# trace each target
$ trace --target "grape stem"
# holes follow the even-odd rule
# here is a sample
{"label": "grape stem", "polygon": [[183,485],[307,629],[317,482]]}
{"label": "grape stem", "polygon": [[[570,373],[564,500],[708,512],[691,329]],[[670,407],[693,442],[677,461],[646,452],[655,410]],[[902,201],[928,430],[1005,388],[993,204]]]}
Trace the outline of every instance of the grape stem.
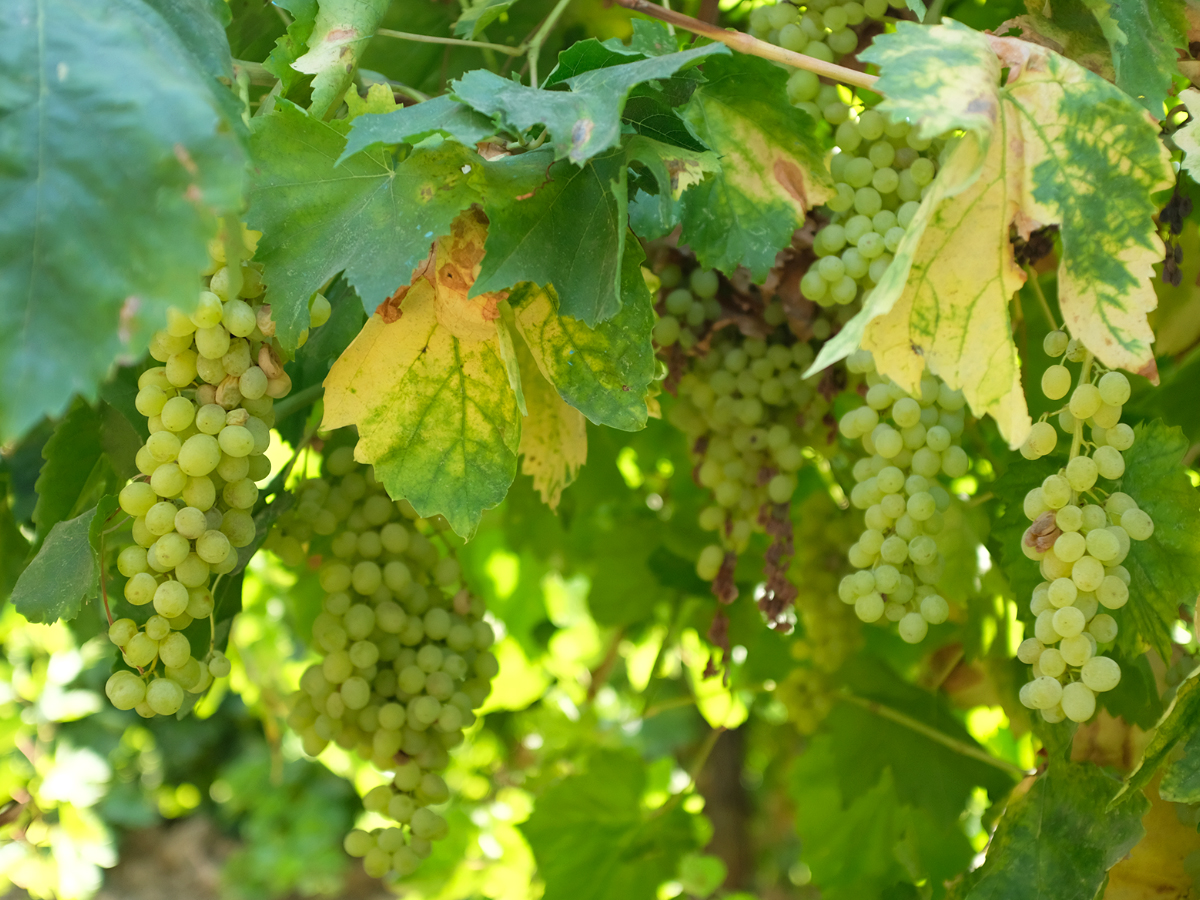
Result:
{"label": "grape stem", "polygon": [[688,772],[689,780],[688,785],[677,793],[672,795],[665,803],[650,814],[651,819],[659,817],[668,813],[675,808],[690,791],[695,788],[698,778],[718,739],[727,730],[723,725],[712,729],[706,737],[693,762]]}
{"label": "grape stem", "polygon": [[1058,331],[1059,327],[1040,284],[1038,273],[1033,269],[1031,265],[1027,264],[1024,267],[1028,279],[1027,283],[1031,286],[1050,327],[1051,331]]}
{"label": "grape stem", "polygon": [[1034,774],[1033,770],[1027,770],[1010,762],[998,758],[977,747],[971,746],[883,704],[857,696],[847,691],[840,691],[835,695],[838,699],[859,707],[920,734],[958,754],[963,755],[999,769],[1020,778]]}
{"label": "grape stem", "polygon": [[615,0],[618,4],[628,9],[639,12],[685,30],[722,43],[737,51],[812,72],[836,81],[862,88],[871,88],[877,80],[876,76],[788,50],[758,39],[738,30],[722,28],[653,3],[648,0]]}
{"label": "grape stem", "polygon": [[559,0],[557,3],[526,45],[523,45],[523,53],[526,46],[528,50],[527,60],[530,73],[530,83],[534,88],[538,88],[538,64],[542,47],[549,34],[571,0]]}
{"label": "grape stem", "polygon": [[404,32],[381,28],[376,31],[377,35],[390,38],[414,42],[454,46],[464,46],[482,50],[486,49],[512,56],[520,56],[526,51],[523,45],[513,46],[455,38],[450,38]]}
{"label": "grape stem", "polygon": [[[1068,462],[1078,456],[1083,439],[1083,420],[1076,418]],[[1083,363],[1077,385],[1087,384],[1090,380],[1090,373],[1094,357],[1091,352],[1087,350]],[[1077,494],[1073,490],[1073,498],[1077,498]]]}

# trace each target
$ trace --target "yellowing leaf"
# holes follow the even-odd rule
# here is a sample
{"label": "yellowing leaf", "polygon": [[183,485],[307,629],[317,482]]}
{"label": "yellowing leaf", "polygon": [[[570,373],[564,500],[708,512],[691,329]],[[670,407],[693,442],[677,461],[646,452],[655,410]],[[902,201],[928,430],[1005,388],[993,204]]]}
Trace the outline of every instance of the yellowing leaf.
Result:
{"label": "yellowing leaf", "polygon": [[1130,854],[1110,870],[1108,884],[1102,900],[1185,900],[1193,895],[1193,878],[1189,858],[1200,852],[1200,838],[1194,825],[1182,823],[1173,803],[1163,800],[1153,784],[1145,792],[1153,804],[1142,820],[1146,835],[1133,847]]}
{"label": "yellowing leaf", "polygon": [[[874,54],[899,77],[885,77],[877,87],[888,95],[887,106],[913,118],[924,133],[923,121],[969,129],[952,149],[886,273],[855,318],[823,350],[812,370],[822,368],[862,346],[874,352],[879,370],[914,391],[926,366],[965,394],[975,414],[993,414],[1003,435],[1013,447],[1022,443],[1031,424],[1020,385],[1018,356],[1012,340],[1007,303],[1024,281],[1008,240],[1011,228],[1023,236],[1040,227],[1056,224],[1061,229],[1063,252],[1058,271],[1059,301],[1068,328],[1106,365],[1156,377],[1147,315],[1156,305],[1151,268],[1164,254],[1152,218],[1156,208],[1150,196],[1173,183],[1168,154],[1158,140],[1156,125],[1133,99],[1082,67],[1042,47],[1011,38],[991,38],[950,22],[934,28],[907,27],[878,39],[887,51]],[[1002,88],[997,82],[998,61],[982,52],[988,44],[1010,74]],[[939,85],[938,78],[986,87],[988,92]],[[943,52],[963,65],[938,69]]]}
{"label": "yellowing leaf", "polygon": [[564,402],[552,385],[543,377],[523,341],[517,338],[514,342],[529,413],[523,424],[519,449],[522,456],[521,472],[532,477],[534,487],[550,509],[556,509],[563,489],[573,482],[587,455],[586,419],[581,413]]}
{"label": "yellowing leaf", "polygon": [[438,241],[428,263],[418,272],[414,285],[380,307],[326,377],[324,429],[357,424],[360,433],[355,458],[372,464],[393,498],[407,498],[421,515],[443,514],[459,535],[472,535],[484,510],[501,502],[514,477],[521,428],[519,414],[500,350],[495,322],[500,295],[484,295],[469,301],[466,296],[478,270],[486,228],[480,214],[468,212],[456,219],[451,236]]}

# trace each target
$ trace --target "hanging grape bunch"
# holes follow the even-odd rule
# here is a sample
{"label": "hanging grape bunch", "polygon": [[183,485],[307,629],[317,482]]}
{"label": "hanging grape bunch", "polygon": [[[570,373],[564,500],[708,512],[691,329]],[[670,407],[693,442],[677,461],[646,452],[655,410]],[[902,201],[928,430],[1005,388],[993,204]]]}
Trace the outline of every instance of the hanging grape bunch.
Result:
{"label": "hanging grape bunch", "polygon": [[834,675],[861,644],[861,626],[852,609],[841,602],[838,596],[839,575],[847,568],[846,554],[859,532],[854,516],[837,509],[826,490],[818,490],[808,497],[797,510],[796,555],[792,564],[794,574],[792,580],[799,590],[795,601],[799,635],[791,644],[792,655],[804,664],[796,667],[780,685],[779,696],[787,707],[793,722],[802,733],[812,734],[833,707]]}
{"label": "hanging grape bunch", "polygon": [[[1035,422],[1021,452],[1027,459],[1038,459],[1054,451],[1060,428],[1071,440],[1067,465],[1025,496],[1024,511],[1032,523],[1021,544],[1027,557],[1038,562],[1044,580],[1034,589],[1029,608],[1035,617],[1034,634],[1020,645],[1017,658],[1031,666],[1031,680],[1019,691],[1023,705],[1038,710],[1047,721],[1087,721],[1095,712],[1096,694],[1116,688],[1122,675],[1118,662],[1098,652],[1117,637],[1118,623],[1106,610],[1120,610],[1129,600],[1130,573],[1123,565],[1133,540],[1144,541],[1153,534],[1154,522],[1128,494],[1112,489],[1126,471],[1122,453],[1133,445],[1136,436],[1131,426],[1120,422],[1123,405],[1130,397],[1130,383],[1123,373],[1104,369],[1081,344],[1060,330],[1046,336],[1043,347],[1050,357],[1066,359],[1045,369],[1040,388],[1051,401],[1071,397],[1062,409]],[[1077,380],[1065,362],[1081,363]]]}
{"label": "hanging grape bunch", "polygon": [[461,742],[499,667],[489,649],[495,637],[483,618],[484,604],[462,587],[460,568],[454,556],[441,554],[408,504],[392,502],[370,468],[356,463],[350,447],[342,446],[326,456],[324,478],[301,483],[296,487],[297,506],[280,520],[280,532],[267,545],[292,560],[320,553],[319,581],[325,593],[322,611],[313,623],[313,646],[324,658],[304,671],[288,719],[310,756],[318,754],[331,741],[369,761],[391,778],[362,798],[367,810],[392,818],[396,825],[371,831],[354,830],[345,837],[346,851],[364,861],[365,872],[374,877],[410,875],[431,852],[431,842],[447,836],[447,821],[430,807],[445,803],[450,794],[441,773],[450,762],[447,751]]}
{"label": "hanging grape bunch", "polygon": [[828,416],[830,398],[822,392],[821,376],[802,377],[816,355],[808,343],[797,339],[787,326],[783,307],[777,299],[764,303],[759,296],[739,298],[738,317],[754,319],[753,330],[764,336],[747,336],[717,298],[720,282],[715,272],[694,268],[684,288],[680,268],[672,264],[661,271],[664,291],[654,335],[661,351],[667,351],[677,343],[690,354],[674,356],[673,364],[686,370],[677,383],[678,403],[671,409],[671,422],[687,436],[699,484],[711,491],[714,503],[701,511],[700,524],[706,530],[717,532],[719,542],[702,549],[696,566],[699,577],[714,583],[714,593],[726,603],[737,597],[731,574],[737,554],[745,550],[753,534],[765,532],[773,539],[766,558],[766,590],[758,604],[771,623],[780,627],[796,591],[785,575],[793,548],[789,503],[797,484],[796,473],[806,460],[802,447],[827,443],[833,422]]}
{"label": "hanging grape bunch", "polygon": [[847,360],[849,369],[867,373],[866,404],[845,414],[838,425],[844,438],[860,441],[866,455],[854,464],[850,504],[864,511],[864,531],[848,553],[849,561],[858,571],[842,579],[837,592],[863,622],[897,621],[901,638],[915,644],[924,638],[930,624],[940,624],[949,617],[949,603],[936,591],[945,565],[934,537],[944,529],[943,515],[951,500],[939,477],[958,478],[968,473],[969,458],[958,442],[965,426],[964,397],[930,374],[922,378],[920,397],[913,397],[889,379],[876,374],[872,354],[860,350]]}
{"label": "hanging grape bunch", "polygon": [[[273,403],[290,391],[290,380],[282,366],[258,265],[241,259],[226,261],[227,242],[220,237],[209,243],[210,270],[194,311],[170,310],[167,327],[153,335],[149,353],[159,364],[140,375],[135,407],[147,418],[149,438],[135,457],[141,475],[122,489],[119,507],[132,518],[133,544],[119,552],[117,568],[127,579],[123,595],[130,604],[151,614],[142,621],[124,617],[111,623],[108,634],[131,669],[113,673],[105,690],[113,705],[147,716],[175,714],[183,704],[185,692],[203,693],[215,678],[228,674],[229,662],[211,643],[198,655],[182,630],[213,613],[213,581],[238,566],[237,550],[254,542],[255,524],[250,512],[259,497],[256,483],[271,474],[267,451],[274,422]],[[252,256],[259,234],[243,228],[240,251]],[[318,294],[313,305],[314,326],[328,318],[328,303]]]}

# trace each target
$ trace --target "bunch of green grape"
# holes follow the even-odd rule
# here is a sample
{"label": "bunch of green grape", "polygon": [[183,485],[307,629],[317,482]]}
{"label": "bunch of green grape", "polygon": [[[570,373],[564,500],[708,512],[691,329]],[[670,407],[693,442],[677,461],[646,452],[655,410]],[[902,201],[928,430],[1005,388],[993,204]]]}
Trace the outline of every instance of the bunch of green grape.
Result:
{"label": "bunch of green grape", "polygon": [[807,497],[797,511],[797,552],[792,564],[792,580],[798,591],[795,604],[799,625],[798,636],[791,644],[792,655],[804,664],[794,669],[780,686],[778,695],[788,709],[790,719],[802,733],[813,733],[833,706],[834,675],[861,644],[861,625],[851,608],[840,602],[837,591],[839,581],[848,566],[846,554],[857,538],[859,529],[856,516],[839,510],[828,493],[822,489]]}
{"label": "bunch of green grape", "polygon": [[[804,297],[823,306],[845,306],[865,298],[875,284],[881,280],[937,171],[937,158],[944,141],[922,137],[905,121],[893,121],[875,109],[868,109],[847,87],[824,83],[812,72],[796,69],[788,80],[788,95],[793,104],[834,129],[835,150],[830,165],[837,193],[824,206],[829,221],[817,232],[812,247],[818,259],[800,281]],[[859,40],[853,28],[867,19],[882,19],[887,9],[887,2],[831,3],[815,0],[800,6],[784,3],[756,9],[751,17],[751,33],[791,50],[828,61],[853,53]]]}
{"label": "bunch of green grape", "polygon": [[[810,343],[798,340],[787,326],[783,306],[775,299],[761,306],[764,337],[748,337],[735,327],[711,328],[725,315],[716,295],[720,281],[714,272],[697,269],[689,275],[687,288],[679,286],[682,276],[673,265],[662,272],[664,313],[654,331],[661,350],[677,343],[694,352],[686,358],[687,370],[678,381],[678,402],[671,408],[670,421],[688,437],[698,482],[710,491],[714,502],[700,513],[701,527],[717,533],[718,541],[702,549],[697,562],[698,576],[712,582],[747,545],[753,534],[766,531],[776,538],[776,552],[768,558],[767,583],[773,588],[771,600],[762,606],[774,622],[791,597],[782,575],[792,551],[787,507],[797,486],[796,474],[806,460],[806,447],[828,444],[833,432],[829,398],[820,391],[821,375],[803,377],[816,356]],[[703,353],[695,349],[702,338],[708,344]]]}
{"label": "bunch of green grape", "polygon": [[[197,655],[184,631],[193,621],[213,615],[213,581],[238,567],[238,549],[253,543],[256,528],[251,512],[259,496],[256,483],[271,474],[267,457],[275,400],[286,395],[292,385],[281,363],[259,267],[243,258],[226,262],[227,242],[218,238],[209,244],[210,270],[193,312],[170,309],[167,327],[153,335],[149,353],[159,364],[141,374],[135,407],[147,418],[149,438],[135,457],[141,475],[123,488],[118,498],[121,509],[131,517],[134,544],[121,550],[116,565],[125,578],[124,597],[131,604],[152,613],[142,621],[124,617],[111,623],[108,636],[118,646],[129,669],[113,673],[105,690],[113,705],[147,716],[175,714],[182,706],[186,692],[200,693],[230,670],[228,660],[209,641]],[[243,229],[239,250],[252,256],[259,234]]]}
{"label": "bunch of green grape", "polygon": [[901,638],[910,643],[920,643],[931,624],[942,624],[949,616],[949,604],[936,590],[945,564],[934,537],[944,529],[943,516],[951,497],[938,478],[959,478],[969,471],[969,458],[959,443],[965,425],[964,396],[930,374],[922,378],[919,396],[910,396],[904,389],[875,372],[872,354],[860,350],[850,357],[847,367],[867,374],[866,404],[845,414],[838,425],[844,438],[860,441],[866,454],[853,465],[855,484],[849,499],[855,508],[864,510],[865,529],[847,554],[850,562],[858,571],[842,579],[837,592],[863,622],[897,621]]}
{"label": "bunch of green grape", "polygon": [[463,588],[459,564],[450,552],[443,553],[420,529],[429,524],[418,518],[408,503],[393,503],[369,467],[356,464],[350,447],[339,447],[325,457],[323,478],[301,482],[295,489],[297,504],[282,521],[283,535],[266,546],[294,555],[296,541],[307,554],[321,555],[317,576],[325,593],[322,611],[313,622],[313,646],[324,658],[304,671],[287,722],[301,736],[305,753],[317,755],[332,741],[389,774],[389,782],[368,792],[363,799],[368,810],[393,819],[396,825],[371,831],[353,830],[345,838],[346,851],[363,859],[366,872],[373,877],[410,875],[431,852],[431,842],[447,836],[447,822],[432,808],[446,802],[450,794],[441,773],[449,763],[448,750],[461,743],[499,667],[492,652],[493,630],[483,619],[485,605]]}
{"label": "bunch of green grape", "polygon": [[[1057,401],[1071,395],[1065,407],[1034,424],[1021,452],[1029,459],[1039,459],[1056,449],[1059,428],[1071,439],[1067,464],[1024,497],[1024,512],[1032,523],[1021,542],[1024,554],[1039,563],[1044,580],[1034,589],[1029,609],[1035,617],[1034,634],[1020,645],[1017,658],[1032,666],[1031,680],[1019,691],[1022,704],[1039,711],[1048,722],[1089,720],[1095,712],[1096,694],[1116,688],[1122,674],[1118,662],[1098,652],[1118,636],[1118,624],[1106,610],[1118,610],[1129,601],[1130,573],[1123,565],[1133,541],[1147,540],[1154,533],[1154,520],[1127,494],[1114,489],[1126,470],[1122,453],[1134,444],[1135,432],[1119,420],[1132,389],[1124,373],[1103,369],[1079,342],[1056,330],[1046,336],[1043,347],[1051,358],[1066,358],[1046,369],[1040,383],[1045,397]],[[1081,363],[1077,380],[1065,362]]]}

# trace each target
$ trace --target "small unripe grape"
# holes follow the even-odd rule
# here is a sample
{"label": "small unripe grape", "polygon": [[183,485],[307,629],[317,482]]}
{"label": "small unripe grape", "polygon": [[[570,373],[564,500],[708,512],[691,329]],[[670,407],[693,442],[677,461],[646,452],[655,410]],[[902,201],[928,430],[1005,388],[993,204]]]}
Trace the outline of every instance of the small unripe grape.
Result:
{"label": "small unripe grape", "polygon": [[188,477],[175,462],[161,464],[152,474],[150,480],[150,485],[159,497],[172,498],[178,496],[187,484]]}
{"label": "small unripe grape", "polygon": [[1028,699],[1032,708],[1039,709],[1047,709],[1058,705],[1063,696],[1063,688],[1057,679],[1044,674],[1029,683]]}
{"label": "small unripe grape", "polygon": [[170,580],[158,585],[153,597],[154,608],[158,614],[168,618],[172,618],[182,614],[186,611],[189,600],[188,589],[178,581]]}
{"label": "small unripe grape", "polygon": [[1059,329],[1048,333],[1043,340],[1043,348],[1045,353],[1052,358],[1057,358],[1063,356],[1066,351],[1069,342],[1069,338],[1067,334]]}
{"label": "small unripe grape", "polygon": [[1118,627],[1115,619],[1110,615],[1103,613],[1094,617],[1088,625],[1088,632],[1094,636],[1098,643],[1107,643],[1115,639],[1118,633]]}
{"label": "small unripe grape", "polygon": [[1149,539],[1154,533],[1154,523],[1151,517],[1145,512],[1136,508],[1131,508],[1122,513],[1120,519],[1120,525],[1133,540],[1143,541]]}
{"label": "small unripe grape", "polygon": [[949,607],[945,599],[936,594],[930,594],[923,598],[920,605],[920,615],[930,624],[941,624],[947,620],[949,613]]}
{"label": "small unripe grape", "polygon": [[1067,478],[1061,475],[1051,475],[1044,480],[1041,488],[1043,501],[1048,509],[1057,510],[1068,504],[1071,498],[1072,488]]}
{"label": "small unripe grape", "polygon": [[1069,370],[1064,366],[1056,364],[1049,367],[1043,372],[1041,383],[1043,393],[1049,400],[1058,400],[1065,396],[1071,388],[1072,378]]}
{"label": "small unripe grape", "polygon": [[1103,402],[1098,388],[1091,384],[1081,384],[1073,391],[1069,404],[1069,408],[1073,416],[1077,419],[1087,419],[1092,417],[1100,408]]}
{"label": "small unripe grape", "polygon": [[1092,556],[1084,556],[1075,563],[1071,575],[1072,580],[1080,591],[1089,592],[1097,590],[1105,577],[1103,564]]}
{"label": "small unripe grape", "polygon": [[1098,390],[1104,403],[1114,406],[1121,406],[1128,401],[1131,395],[1131,388],[1128,379],[1123,373],[1114,371],[1103,375],[1098,383]]}
{"label": "small unripe grape", "polygon": [[1059,646],[1059,650],[1067,664],[1073,666],[1082,666],[1093,654],[1093,645],[1089,636],[1082,634],[1067,638],[1063,638]]}
{"label": "small unripe grape", "polygon": [[885,602],[879,591],[873,591],[858,598],[854,605],[856,615],[861,621],[869,623],[878,621],[884,612]]}
{"label": "small unripe grape", "polygon": [[139,632],[132,637],[122,649],[125,660],[132,666],[139,667],[146,667],[157,657],[158,643],[143,633]]}
{"label": "small unripe grape", "polygon": [[1108,429],[1105,433],[1105,439],[1109,447],[1119,451],[1123,451],[1129,449],[1133,445],[1135,438],[1135,434],[1132,428],[1128,424],[1120,423]]}
{"label": "small unripe grape", "polygon": [[107,681],[105,687],[105,692],[113,706],[121,710],[131,710],[145,699],[146,691],[146,685],[137,675],[129,671],[121,670],[112,674]]}
{"label": "small unripe grape", "polygon": [[1086,623],[1083,613],[1076,606],[1069,606],[1054,611],[1052,620],[1055,631],[1063,637],[1070,637],[1080,634],[1083,630]]}

